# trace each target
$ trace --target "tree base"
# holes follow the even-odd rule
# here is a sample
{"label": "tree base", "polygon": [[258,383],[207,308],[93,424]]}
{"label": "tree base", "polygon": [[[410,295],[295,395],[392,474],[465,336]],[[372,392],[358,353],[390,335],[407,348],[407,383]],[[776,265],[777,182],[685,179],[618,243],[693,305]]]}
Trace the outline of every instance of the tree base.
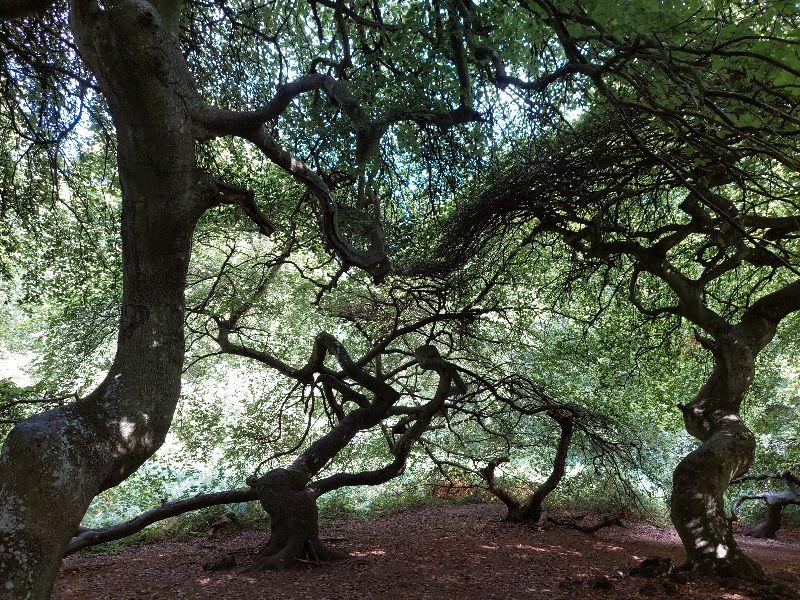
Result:
{"label": "tree base", "polygon": [[283,547],[277,548],[268,543],[257,555],[253,563],[243,568],[240,572],[262,572],[276,570],[285,570],[303,565],[319,565],[323,563],[350,558],[348,554],[337,550],[323,543],[319,539],[313,540],[294,539],[289,541]]}
{"label": "tree base", "polygon": [[756,562],[743,555],[727,560],[721,559],[689,560],[679,567],[679,571],[696,573],[704,576],[715,575],[720,577],[746,581],[759,582],[763,582],[768,580],[766,573]]}
{"label": "tree base", "polygon": [[252,564],[244,568],[243,572],[261,572],[269,570],[283,570],[302,564],[313,564],[346,558],[350,556],[320,542],[316,498],[311,491],[306,488],[307,478],[305,474],[299,471],[288,469],[274,469],[260,478],[248,480],[248,484],[255,490],[263,507],[270,516],[271,534],[268,543],[260,550]]}

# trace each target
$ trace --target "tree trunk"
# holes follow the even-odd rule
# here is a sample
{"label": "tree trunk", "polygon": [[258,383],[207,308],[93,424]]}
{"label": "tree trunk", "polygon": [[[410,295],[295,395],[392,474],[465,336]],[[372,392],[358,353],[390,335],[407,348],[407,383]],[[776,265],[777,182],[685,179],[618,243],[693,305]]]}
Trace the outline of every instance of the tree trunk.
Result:
{"label": "tree trunk", "polygon": [[95,72],[109,104],[117,131],[119,172],[122,194],[123,300],[116,356],[108,376],[93,393],[71,405],[47,411],[17,424],[6,440],[0,459],[0,597],[18,600],[48,598],[64,552],[95,494],[120,482],[139,467],[164,442],[179,395],[184,351],[184,290],[194,226],[199,214],[192,128],[180,88],[185,67],[177,50],[177,40],[150,4],[126,0],[101,13],[81,14],[79,7],[73,10],[72,23],[83,57]]}
{"label": "tree trunk", "polygon": [[729,522],[724,511],[723,495],[731,480],[745,473],[754,460],[755,438],[739,417],[740,404],[752,382],[755,368],[755,354],[763,345],[737,329],[718,338],[714,348],[715,367],[709,379],[691,404],[681,407],[688,432],[702,441],[701,445],[683,459],[674,471],[671,504],[671,517],[687,551],[687,566],[738,577],[759,577],[763,575],[761,568],[744,554],[735,542]]}
{"label": "tree trunk", "polygon": [[575,417],[572,412],[565,409],[555,408],[547,411],[548,416],[557,422],[561,431],[551,473],[548,477],[531,495],[526,501],[520,501],[513,497],[509,492],[498,485],[495,478],[495,470],[498,465],[508,461],[507,457],[494,458],[489,464],[478,472],[487,483],[489,491],[503,502],[508,509],[504,520],[508,522],[538,522],[541,518],[543,511],[543,504],[547,497],[558,485],[565,474],[568,455],[575,425]]}
{"label": "tree trunk", "polygon": [[751,537],[758,538],[775,539],[776,535],[782,524],[782,511],[785,505],[781,503],[768,503],[767,515],[764,520],[758,523],[747,531],[746,535]]}
{"label": "tree trunk", "polygon": [[782,511],[785,506],[800,504],[800,489],[797,484],[797,480],[791,473],[787,472],[778,477],[761,477],[757,476],[752,479],[766,479],[773,478],[786,480],[790,489],[778,492],[766,492],[759,494],[742,496],[734,502],[731,511],[731,521],[736,520],[738,511],[743,502],[750,500],[763,500],[767,507],[767,515],[763,520],[749,529],[745,535],[752,537],[774,539],[782,523]]}
{"label": "tree trunk", "polygon": [[552,470],[548,477],[535,491],[528,500],[520,506],[518,511],[509,510],[505,520],[515,522],[529,521],[536,523],[542,518],[543,504],[549,494],[554,491],[562,479],[566,471],[566,464],[574,429],[574,417],[571,412],[560,410],[553,410],[547,414],[558,423],[561,431]]}
{"label": "tree trunk", "polygon": [[263,508],[269,514],[271,527],[269,540],[248,570],[257,571],[273,569],[282,570],[296,564],[298,559],[316,562],[347,557],[321,542],[319,536],[316,496],[307,486],[309,478],[302,470],[277,468],[258,478],[252,478],[247,481],[256,492]]}

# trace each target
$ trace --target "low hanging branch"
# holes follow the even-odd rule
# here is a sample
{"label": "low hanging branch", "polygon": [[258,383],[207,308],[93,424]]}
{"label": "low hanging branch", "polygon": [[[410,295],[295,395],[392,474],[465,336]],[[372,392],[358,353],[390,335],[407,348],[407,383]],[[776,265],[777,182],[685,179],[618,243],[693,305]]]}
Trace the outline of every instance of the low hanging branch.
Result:
{"label": "low hanging branch", "polygon": [[790,505],[800,505],[800,479],[789,471],[775,473],[740,477],[730,483],[734,484],[743,483],[747,481],[760,481],[771,480],[784,481],[789,489],[778,492],[764,492],[759,494],[743,495],[734,502],[731,508],[731,521],[738,520],[738,512],[744,502],[751,500],[763,500],[767,507],[767,514],[765,518],[748,530],[745,534],[751,537],[774,539],[781,526],[781,518],[783,507]]}
{"label": "low hanging branch", "polygon": [[[321,380],[343,396],[343,401],[338,403],[341,419],[297,457],[289,468],[274,469],[260,477],[247,478],[248,488],[199,495],[192,498],[166,503],[123,523],[102,528],[80,530],[68,545],[67,555],[90,546],[127,537],[156,522],[192,511],[213,506],[259,500],[270,515],[271,536],[250,570],[284,568],[299,560],[330,560],[344,556],[319,540],[316,500],[321,495],[341,487],[359,485],[378,485],[401,474],[413,446],[452,395],[462,393],[465,386],[454,365],[439,355],[435,347],[426,345],[416,349],[414,362],[422,371],[431,371],[438,375],[438,383],[433,397],[423,405],[406,407],[405,413],[410,417],[408,430],[393,440],[390,450],[393,459],[381,468],[352,473],[337,473],[311,481],[358,433],[370,429],[394,414],[390,410],[402,397],[389,383],[358,366],[341,343],[330,334],[322,333],[316,338],[307,371],[319,373]],[[334,356],[342,369],[341,379],[324,367],[323,362],[326,354]],[[306,377],[306,369],[290,371],[301,382]],[[353,389],[355,384],[371,394],[371,398]]]}
{"label": "low hanging branch", "polygon": [[118,540],[138,532],[150,525],[162,520],[196,510],[219,505],[247,502],[257,500],[256,492],[249,488],[241,488],[232,490],[198,495],[188,499],[169,502],[145,512],[131,520],[115,525],[94,529],[84,529],[79,531],[70,542],[66,551],[65,556],[85,548],[102,543]]}
{"label": "low hanging branch", "polygon": [[588,535],[592,535],[604,527],[613,526],[623,527],[623,523],[619,517],[614,515],[605,514],[600,516],[599,520],[588,523],[584,522],[582,518],[567,520],[563,520],[555,518],[549,515],[547,517],[547,521],[560,526],[569,527],[577,530]]}
{"label": "low hanging branch", "polygon": [[[359,393],[360,401],[353,400],[356,406],[327,433],[314,442],[286,469],[274,469],[261,476],[248,478],[247,482],[256,493],[271,522],[270,538],[248,570],[284,569],[298,560],[324,561],[342,557],[341,553],[319,540],[317,498],[323,494],[347,486],[381,484],[401,474],[412,447],[440,411],[450,393],[456,366],[441,357],[433,346],[421,346],[415,353],[415,363],[424,371],[434,371],[439,377],[436,392],[428,402],[412,409],[415,415],[414,422],[403,435],[392,442],[390,449],[393,459],[381,468],[353,473],[339,472],[317,480],[312,480],[358,433],[376,426],[391,415],[391,410],[401,398],[401,394],[379,376],[372,375],[353,361],[344,346],[327,333],[317,337],[331,355],[335,356],[347,379],[373,395],[372,399]],[[341,392],[346,383],[328,373],[328,383],[338,380],[337,389]]]}

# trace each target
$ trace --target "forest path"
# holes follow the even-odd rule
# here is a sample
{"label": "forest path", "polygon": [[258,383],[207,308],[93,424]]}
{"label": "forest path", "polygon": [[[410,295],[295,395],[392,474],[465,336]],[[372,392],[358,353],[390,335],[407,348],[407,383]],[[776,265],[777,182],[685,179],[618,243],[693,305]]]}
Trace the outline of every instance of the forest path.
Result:
{"label": "forest path", "polygon": [[[254,530],[175,542],[164,541],[126,550],[114,555],[79,554],[65,559],[53,598],[62,600],[199,598],[248,600],[285,599],[343,600],[358,599],[493,599],[540,598],[580,600],[586,598],[642,598],[640,590],[648,581],[626,573],[639,559],[659,555],[681,562],[684,553],[675,532],[643,523],[626,523],[626,528],[610,527],[594,535],[554,526],[543,528],[499,522],[504,510],[497,504],[421,508],[371,520],[339,520],[321,527],[321,535],[327,538],[345,538],[336,545],[354,558],[318,567],[307,565],[291,571],[260,574],[238,574],[234,571],[205,572],[201,565],[227,552],[254,548],[265,542],[266,532]],[[782,529],[776,542],[739,537],[740,544],[769,571],[785,570],[800,576],[800,531]],[[721,589],[715,581],[682,585],[678,597],[684,598],[740,600],[755,597],[742,590]],[[602,574],[612,580],[613,589],[597,589],[595,581]],[[249,554],[237,554],[240,565],[250,562]],[[661,588],[650,597],[669,597]]]}

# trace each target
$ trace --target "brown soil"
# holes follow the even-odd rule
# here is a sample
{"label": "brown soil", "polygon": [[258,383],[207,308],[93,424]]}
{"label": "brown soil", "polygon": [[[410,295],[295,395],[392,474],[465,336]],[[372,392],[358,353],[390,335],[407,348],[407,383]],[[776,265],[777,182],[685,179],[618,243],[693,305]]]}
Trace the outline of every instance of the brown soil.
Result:
{"label": "brown soil", "polygon": [[[169,598],[262,599],[487,599],[544,598],[578,600],[586,598],[643,598],[649,584],[650,597],[669,597],[666,591],[642,578],[626,575],[632,566],[646,557],[665,556],[681,562],[684,553],[674,532],[643,523],[628,523],[626,528],[610,527],[592,536],[556,526],[544,527],[501,523],[502,507],[490,504],[417,509],[373,520],[342,520],[321,526],[323,538],[339,538],[335,546],[349,553],[352,559],[320,566],[299,563],[296,570],[243,575],[235,570],[204,572],[203,564],[235,551],[239,566],[252,561],[251,551],[265,542],[266,532],[249,530],[176,542],[164,541],[122,551],[118,555],[82,554],[66,558],[55,590],[54,599],[165,599]],[[800,576],[800,531],[781,531],[777,542],[739,537],[739,543],[770,572],[783,571]],[[744,588],[734,589],[734,583],[714,578],[681,585],[676,597],[733,600],[767,597]],[[597,588],[597,576],[610,578],[612,589]]]}

